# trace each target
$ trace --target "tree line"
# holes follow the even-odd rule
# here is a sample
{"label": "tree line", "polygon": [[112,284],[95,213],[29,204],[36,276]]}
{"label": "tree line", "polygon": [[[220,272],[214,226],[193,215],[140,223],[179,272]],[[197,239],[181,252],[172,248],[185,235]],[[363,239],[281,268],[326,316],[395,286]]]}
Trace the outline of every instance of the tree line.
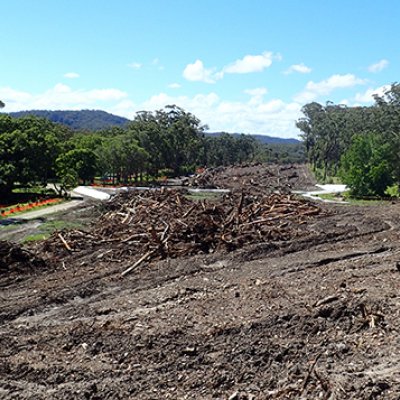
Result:
{"label": "tree line", "polygon": [[46,185],[50,181],[58,181],[64,189],[76,185],[80,181],[84,183],[93,182],[95,177],[111,180],[115,184],[127,184],[157,178],[161,176],[191,174],[200,166],[215,166],[268,161],[301,161],[305,158],[301,146],[277,147],[261,144],[249,135],[241,135],[237,137],[224,133],[217,137],[210,137],[205,134],[206,126],[202,125],[198,118],[176,106],[169,106],[154,112],[142,111],[125,127],[113,127],[94,132],[76,132],[65,126],[51,122],[47,119],[30,115],[19,118],[14,118],[5,114],[0,114],[0,193],[5,194],[10,193],[16,185],[27,186],[34,184]]}
{"label": "tree line", "polygon": [[394,83],[380,96],[375,94],[373,106],[362,106],[349,107],[328,102],[324,105],[314,102],[305,105],[302,109],[304,116],[297,121],[296,125],[301,131],[308,159],[317,175],[324,181],[330,176],[339,176],[345,184],[349,186],[353,194],[357,196],[379,196],[399,194],[400,172],[400,87],[399,83]]}

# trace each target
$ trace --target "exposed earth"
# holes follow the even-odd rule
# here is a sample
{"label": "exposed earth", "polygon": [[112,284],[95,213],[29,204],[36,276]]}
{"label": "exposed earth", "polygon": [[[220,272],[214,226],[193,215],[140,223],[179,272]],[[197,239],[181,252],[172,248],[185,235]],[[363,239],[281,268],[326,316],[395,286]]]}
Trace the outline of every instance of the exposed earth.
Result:
{"label": "exposed earth", "polygon": [[11,242],[0,241],[0,398],[13,399],[399,399],[400,388],[400,202],[366,206],[319,204],[288,195],[291,189],[311,188],[315,182],[305,166],[281,167],[249,166],[208,171],[194,184],[235,189],[231,198],[187,200],[177,192],[144,195],[132,194],[117,197],[99,209],[92,206],[81,212],[65,214],[65,218],[93,219],[92,227],[54,233],[48,240],[27,248]]}

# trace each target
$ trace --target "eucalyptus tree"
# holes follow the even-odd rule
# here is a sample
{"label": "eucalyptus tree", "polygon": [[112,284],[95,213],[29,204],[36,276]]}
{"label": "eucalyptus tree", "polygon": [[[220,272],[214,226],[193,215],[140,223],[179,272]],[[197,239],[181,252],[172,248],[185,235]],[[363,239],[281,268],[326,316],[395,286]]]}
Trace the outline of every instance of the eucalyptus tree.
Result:
{"label": "eucalyptus tree", "polygon": [[194,169],[194,165],[203,144],[204,131],[206,127],[201,125],[200,120],[192,114],[185,111],[181,108],[174,105],[152,112],[144,111],[138,112],[135,118],[128,127],[128,134],[137,140],[139,145],[147,152],[149,159],[148,165],[150,174],[157,176],[161,169],[170,169],[177,175],[187,169]]}
{"label": "eucalyptus tree", "polygon": [[195,168],[196,156],[202,145],[202,141],[206,127],[201,125],[200,120],[192,114],[185,111],[181,108],[174,105],[166,107],[166,111],[157,111],[158,119],[161,124],[161,129],[164,135],[167,148],[164,154],[164,160],[167,168],[172,169],[175,175],[182,173]]}
{"label": "eucalyptus tree", "polygon": [[101,153],[99,153],[99,168],[102,175],[111,176],[113,183],[129,183],[134,176],[136,182],[143,172],[147,167],[147,163],[149,156],[147,152],[141,147],[135,139],[128,135],[122,135],[108,138],[104,141],[102,146]]}
{"label": "eucalyptus tree", "polygon": [[[399,185],[400,181],[400,87],[399,83],[393,83],[383,94],[374,96],[375,104],[371,106],[359,107],[349,107],[328,103],[324,106],[314,102],[305,105],[302,109],[304,116],[297,121],[296,126],[302,131],[301,135],[306,146],[308,157],[315,169],[323,168],[325,178],[327,173],[336,175],[340,167],[344,180],[358,187],[362,184],[365,186],[365,193],[383,194],[385,185],[395,184]],[[354,192],[361,193],[362,189],[353,189]],[[361,161],[366,165],[361,168]]]}
{"label": "eucalyptus tree", "polygon": [[146,151],[148,155],[147,172],[155,177],[160,169],[165,168],[164,159],[164,153],[166,150],[166,146],[165,139],[162,134],[160,125],[155,116],[152,112],[144,111],[139,111],[134,120],[128,125],[127,134],[137,141],[140,147]]}

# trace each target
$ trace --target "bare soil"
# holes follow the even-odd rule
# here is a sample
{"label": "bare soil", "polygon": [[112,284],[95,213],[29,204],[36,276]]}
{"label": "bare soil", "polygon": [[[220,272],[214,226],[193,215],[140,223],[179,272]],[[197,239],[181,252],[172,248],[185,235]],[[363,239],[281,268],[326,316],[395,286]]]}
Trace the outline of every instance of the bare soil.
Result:
{"label": "bare soil", "polygon": [[[122,222],[108,233],[109,242],[97,243],[100,225],[96,219],[85,240],[76,233],[60,232],[61,236],[71,247],[71,252],[56,234],[46,242],[28,250],[12,243],[0,245],[0,259],[7,262],[0,270],[0,398],[9,399],[333,399],[398,399],[400,391],[400,297],[400,203],[378,206],[356,206],[318,205],[319,212],[298,219],[282,214],[287,236],[269,236],[264,240],[254,240],[253,230],[244,242],[232,249],[223,246],[180,256],[158,257],[146,260],[127,275],[120,275],[156,242],[147,240],[142,251],[135,243],[131,243],[132,252],[127,250]],[[304,177],[300,186],[312,185],[312,179],[304,169],[296,166],[292,172]],[[244,170],[237,168],[237,175],[230,170],[229,178],[218,178],[237,185]],[[257,184],[258,166],[251,179]],[[251,195],[259,201],[258,191]]]}

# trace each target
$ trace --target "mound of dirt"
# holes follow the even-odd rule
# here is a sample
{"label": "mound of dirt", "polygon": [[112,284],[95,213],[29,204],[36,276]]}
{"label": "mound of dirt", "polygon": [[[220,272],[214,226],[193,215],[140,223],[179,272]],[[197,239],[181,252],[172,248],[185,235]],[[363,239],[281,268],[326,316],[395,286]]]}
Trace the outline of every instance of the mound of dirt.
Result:
{"label": "mound of dirt", "polygon": [[0,274],[10,273],[10,272],[19,274],[29,272],[33,270],[44,268],[46,264],[43,259],[42,259],[26,249],[25,249],[18,245],[7,241],[0,241]]}

